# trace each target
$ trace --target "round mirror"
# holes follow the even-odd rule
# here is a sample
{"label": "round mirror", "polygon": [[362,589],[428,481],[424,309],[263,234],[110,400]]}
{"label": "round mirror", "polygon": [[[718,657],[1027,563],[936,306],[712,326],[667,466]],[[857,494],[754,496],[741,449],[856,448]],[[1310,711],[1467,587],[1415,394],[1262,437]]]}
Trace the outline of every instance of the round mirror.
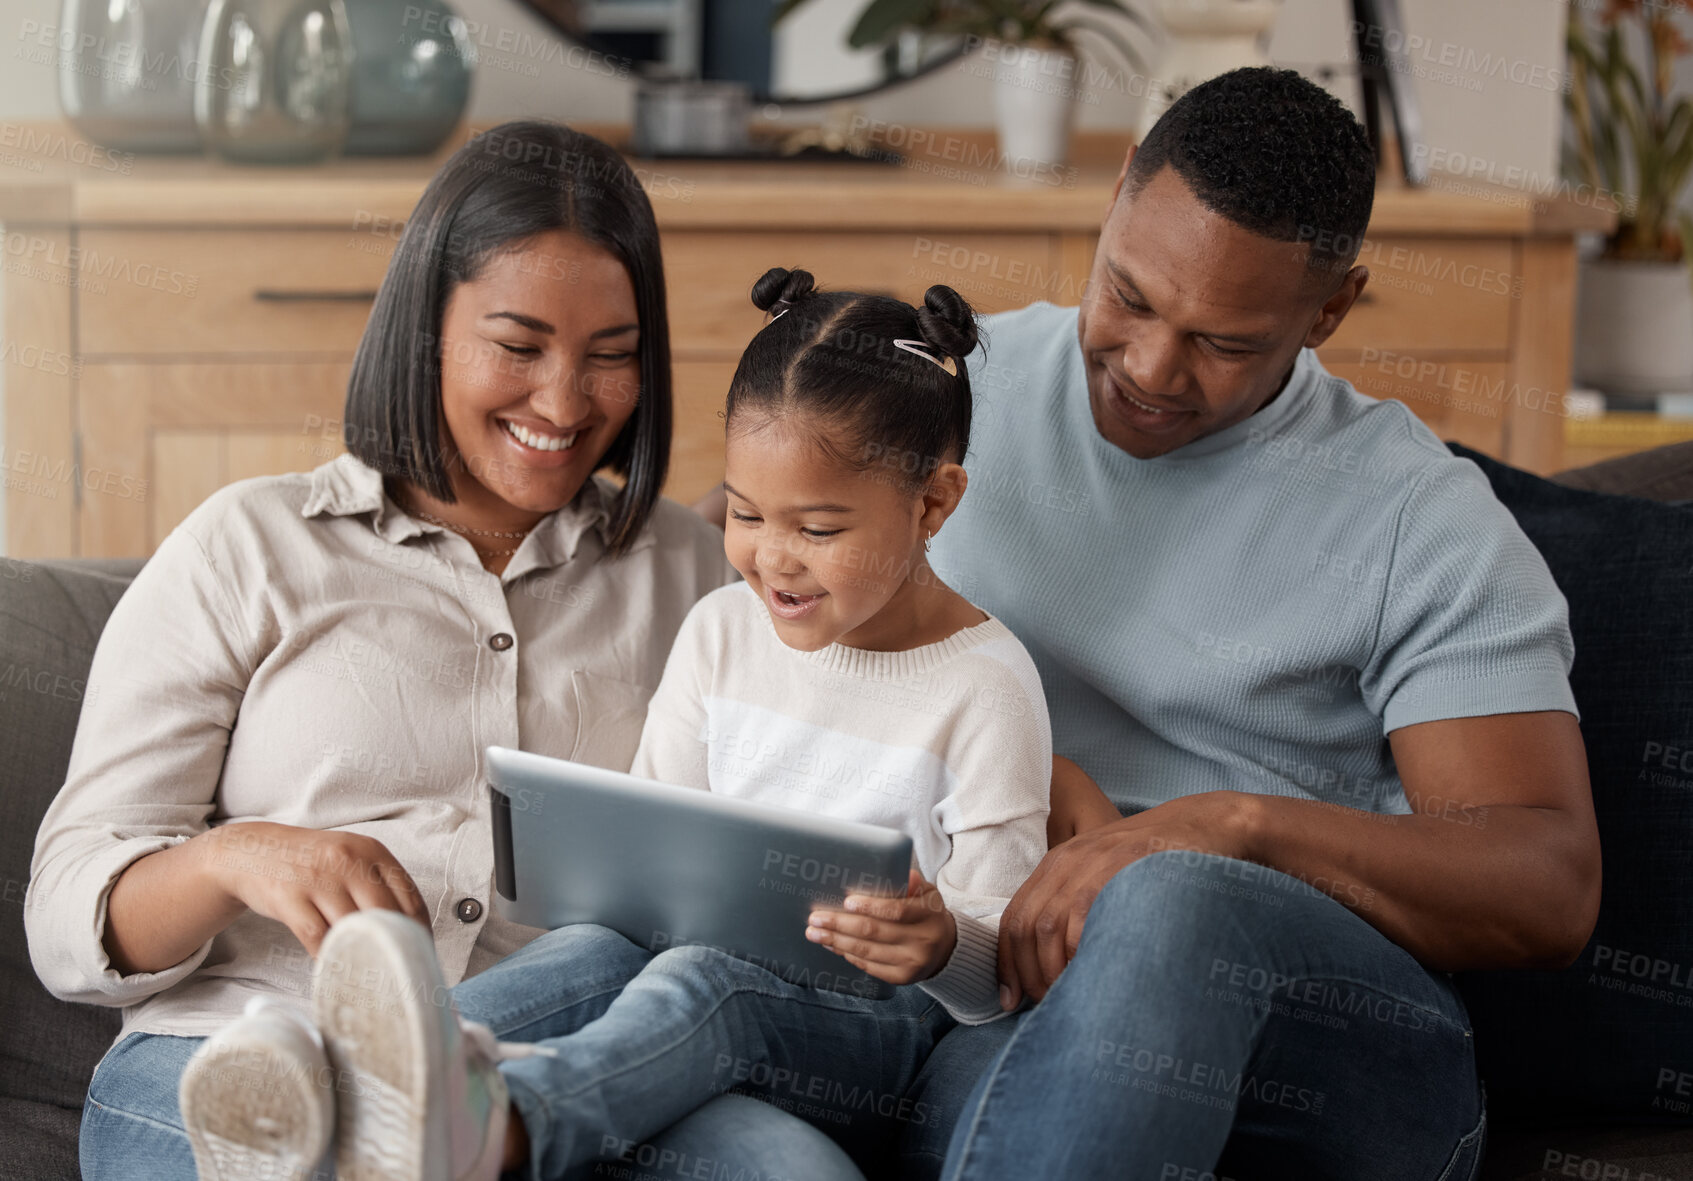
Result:
{"label": "round mirror", "polygon": [[774,0],[523,0],[524,4],[555,29],[587,47],[632,63],[632,71],[656,76],[741,83],[756,102],[817,103],[857,97],[918,76],[956,60],[966,50],[964,37],[907,32],[881,48],[853,49],[847,40],[858,21],[866,0],[813,0],[795,5]]}

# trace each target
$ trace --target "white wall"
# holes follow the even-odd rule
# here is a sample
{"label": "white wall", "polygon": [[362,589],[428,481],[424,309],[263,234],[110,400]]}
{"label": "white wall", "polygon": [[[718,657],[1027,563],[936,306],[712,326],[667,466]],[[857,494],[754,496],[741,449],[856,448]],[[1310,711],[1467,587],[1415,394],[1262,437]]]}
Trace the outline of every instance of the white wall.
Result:
{"label": "white wall", "polygon": [[[1504,68],[1523,75],[1536,64],[1542,71],[1562,68],[1563,3],[1549,0],[1403,0],[1409,34],[1423,39],[1415,64],[1422,74],[1414,82],[1423,105],[1427,140],[1435,148],[1548,176],[1555,175],[1559,94],[1488,72]],[[485,61],[476,74],[470,116],[479,121],[534,114],[568,120],[611,121],[629,118],[630,82],[592,69],[567,66],[545,24],[514,0],[452,0],[470,26]],[[992,122],[991,79],[967,63],[863,101],[871,118],[959,126],[983,126]],[[1269,49],[1273,60],[1311,74],[1325,65],[1348,69],[1350,5],[1344,0],[1287,0]],[[0,67],[0,120],[39,120],[59,117],[54,80],[39,69]],[[24,20],[56,24],[58,0],[0,0],[0,62],[9,62]],[[1135,125],[1140,100],[1117,89],[1078,110],[1083,128],[1127,128]],[[810,0],[816,11],[804,19],[814,29],[840,28],[866,0]],[[1344,72],[1328,84],[1350,100],[1356,87]],[[143,0],[150,7],[199,0]],[[1114,70],[1121,68],[1115,59],[1101,53],[1101,62]],[[795,112],[800,119],[813,117],[814,107]]]}
{"label": "white wall", "polygon": [[[1545,85],[1548,71],[1562,70],[1564,3],[1555,0],[1402,0],[1413,47],[1414,88],[1422,104],[1426,142],[1433,162],[1459,163],[1500,181],[1522,176],[1551,183],[1557,175],[1561,96]],[[515,0],[451,0],[470,28],[482,59],[474,80],[469,116],[477,122],[538,115],[568,121],[622,121],[630,118],[632,85],[582,59]],[[871,119],[953,126],[985,126],[992,122],[991,72],[968,60],[861,102]],[[1351,56],[1348,0],[1287,0],[1268,49],[1273,60],[1314,77],[1331,68],[1330,88],[1355,105],[1356,85],[1346,64]],[[52,120],[60,117],[55,78],[45,70],[12,63],[25,29],[58,23],[58,0],[0,0],[0,117],[0,121]],[[1079,108],[1078,126],[1087,129],[1133,128],[1139,116],[1140,87],[1107,86]],[[814,35],[847,25],[866,0],[815,0],[803,27]],[[786,122],[814,120],[821,108],[806,106],[780,116]],[[141,0],[151,8],[201,0]],[[1693,86],[1693,63],[1684,63],[1682,85]],[[1102,53],[1100,62],[1115,72],[1123,63]],[[0,554],[5,552],[4,517],[0,512]],[[4,372],[0,369],[0,412],[4,405]]]}

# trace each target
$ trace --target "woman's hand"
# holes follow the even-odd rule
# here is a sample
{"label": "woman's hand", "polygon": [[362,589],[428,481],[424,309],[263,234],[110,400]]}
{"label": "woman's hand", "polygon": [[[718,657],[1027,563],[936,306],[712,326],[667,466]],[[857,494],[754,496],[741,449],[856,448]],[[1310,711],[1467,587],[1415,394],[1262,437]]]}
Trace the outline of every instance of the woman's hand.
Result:
{"label": "woman's hand", "polygon": [[936,887],[914,869],[910,871],[907,894],[904,898],[857,894],[848,894],[841,909],[818,908],[810,915],[806,937],[831,949],[859,969],[887,983],[905,985],[932,977],[947,963],[957,942],[956,923]]}
{"label": "woman's hand", "polygon": [[342,916],[363,909],[387,909],[407,914],[427,926],[430,921],[416,885],[389,850],[374,838],[340,831],[311,829],[266,822],[221,825],[205,834],[207,866],[211,879],[227,898],[259,914],[285,924],[314,958],[330,926]]}
{"label": "woman's hand", "polygon": [[1087,773],[1071,760],[1054,755],[1050,805],[1047,829],[1049,849],[1055,848],[1078,834],[1120,820],[1121,814]]}

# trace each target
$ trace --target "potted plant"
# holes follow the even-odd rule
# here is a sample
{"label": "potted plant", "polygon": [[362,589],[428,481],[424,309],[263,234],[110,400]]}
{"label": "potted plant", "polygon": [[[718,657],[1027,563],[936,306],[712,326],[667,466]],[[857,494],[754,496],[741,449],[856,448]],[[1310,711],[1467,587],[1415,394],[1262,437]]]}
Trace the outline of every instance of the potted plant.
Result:
{"label": "potted plant", "polygon": [[[1076,0],[1062,17],[1057,11],[1064,0],[870,0],[849,34],[848,45],[861,49],[887,45],[913,31],[939,36],[963,36],[970,47],[977,47],[994,68],[996,125],[1005,166],[1020,174],[1032,167],[1062,164],[1066,159],[1076,99],[1088,86],[1076,40],[1077,32],[1091,32],[1115,48],[1138,74],[1144,75],[1145,65],[1139,54],[1110,25],[1095,19],[1089,8],[1115,14],[1151,33],[1149,21],[1122,0]],[[779,20],[807,0],[782,0],[775,19]]]}
{"label": "potted plant", "polygon": [[1165,110],[1191,87],[1233,69],[1272,64],[1266,50],[1269,34],[1280,12],[1281,0],[1158,0],[1157,17],[1168,37],[1156,71],[1158,81],[1149,88],[1139,122],[1139,134],[1142,139]]}
{"label": "potted plant", "polygon": [[1693,167],[1693,99],[1674,93],[1675,63],[1691,46],[1675,22],[1672,7],[1657,0],[1609,0],[1596,31],[1584,19],[1581,0],[1572,0],[1567,35],[1570,69],[1566,155],[1573,178],[1622,206],[1616,227],[1598,258],[1583,262],[1578,297],[1575,368],[1579,381],[1620,394],[1649,394],[1693,388],[1693,288],[1687,268],[1687,244],[1693,240],[1693,221],[1679,205]]}

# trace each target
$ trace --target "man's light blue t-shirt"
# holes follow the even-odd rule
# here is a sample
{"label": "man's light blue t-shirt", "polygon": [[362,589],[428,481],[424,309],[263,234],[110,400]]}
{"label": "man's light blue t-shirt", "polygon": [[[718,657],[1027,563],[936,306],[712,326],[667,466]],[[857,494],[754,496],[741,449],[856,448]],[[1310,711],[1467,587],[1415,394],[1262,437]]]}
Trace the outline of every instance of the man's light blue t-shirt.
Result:
{"label": "man's light blue t-shirt", "polygon": [[1576,711],[1567,678],[1573,655],[1565,602],[1542,559],[1472,462],[1455,458],[1404,405],[1363,396],[1304,350],[1282,394],[1252,418],[1152,460],[1136,459],[1098,435],[1089,407],[1075,310],[1043,303],[984,319],[984,343],[968,360],[976,401],[964,501],[932,542],[931,562],[944,581],[1007,624],[1035,658],[1050,707],[1055,752],[1077,761],[1126,813],[1198,791],[1232,789],[1308,798],[1381,812],[1410,811],[1386,738],[1394,729],[1440,719],[1543,710]]}

